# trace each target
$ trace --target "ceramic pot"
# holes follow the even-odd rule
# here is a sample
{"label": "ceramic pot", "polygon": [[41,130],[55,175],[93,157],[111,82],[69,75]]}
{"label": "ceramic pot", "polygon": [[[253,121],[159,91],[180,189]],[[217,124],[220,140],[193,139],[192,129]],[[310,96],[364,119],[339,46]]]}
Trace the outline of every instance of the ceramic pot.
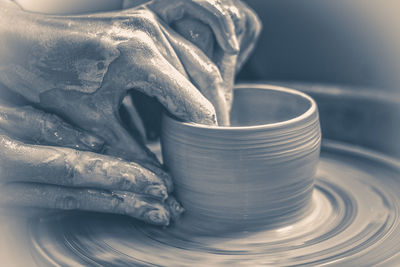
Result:
{"label": "ceramic pot", "polygon": [[186,210],[184,217],[190,220],[192,228],[204,231],[218,231],[249,230],[292,223],[304,215],[310,207],[316,168],[319,156],[321,136],[317,105],[311,97],[296,90],[270,85],[240,85],[235,88],[230,127],[209,126],[180,121],[168,115],[163,116],[161,144],[164,162],[174,179],[176,196]]}

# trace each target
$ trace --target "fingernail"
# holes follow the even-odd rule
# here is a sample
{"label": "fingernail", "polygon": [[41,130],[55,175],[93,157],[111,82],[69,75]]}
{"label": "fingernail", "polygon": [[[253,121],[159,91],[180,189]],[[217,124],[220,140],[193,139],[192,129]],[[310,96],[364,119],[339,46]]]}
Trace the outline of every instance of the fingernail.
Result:
{"label": "fingernail", "polygon": [[164,201],[168,196],[166,187],[163,185],[152,185],[146,188],[145,193],[151,195],[155,197],[160,198]]}
{"label": "fingernail", "polygon": [[171,219],[175,220],[176,219],[184,212],[185,212],[185,210],[173,197],[169,197],[166,201],[166,204],[169,210],[171,215]]}
{"label": "fingernail", "polygon": [[165,226],[169,225],[169,214],[166,212],[168,211],[160,210],[151,210],[144,215],[145,219],[149,221],[149,222],[157,225],[161,225]]}
{"label": "fingernail", "polygon": [[83,134],[83,136],[80,140],[85,146],[90,148],[91,150],[100,151],[104,145],[105,142],[101,139],[95,136],[88,134]]}

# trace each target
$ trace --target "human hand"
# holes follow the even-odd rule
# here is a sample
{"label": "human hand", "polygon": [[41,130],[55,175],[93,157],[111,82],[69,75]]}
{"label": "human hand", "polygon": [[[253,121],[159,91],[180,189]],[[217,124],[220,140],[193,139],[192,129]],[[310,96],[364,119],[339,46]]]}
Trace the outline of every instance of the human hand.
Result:
{"label": "human hand", "polygon": [[0,104],[0,183],[0,203],[23,206],[69,210],[73,209],[104,212],[128,215],[153,224],[162,225],[167,225],[171,218],[176,218],[183,210],[171,196],[167,200],[168,194],[172,189],[172,181],[163,179],[152,172],[135,163],[100,154],[105,143],[101,138],[71,126],[58,117],[44,112],[27,105],[12,105],[1,99]]}
{"label": "human hand", "polygon": [[[3,35],[2,41],[7,43],[3,47],[10,49],[2,62],[0,79],[9,88],[22,95],[38,107],[54,112],[84,131],[95,133],[105,141],[102,152],[136,162],[150,170],[165,182],[169,180],[169,176],[162,171],[161,166],[148,150],[127,131],[119,117],[119,108],[121,100],[128,90],[134,88],[156,97],[173,114],[186,120],[209,124],[216,123],[214,108],[197,90],[190,81],[191,78],[196,84],[204,95],[210,84],[217,84],[221,81],[218,67],[207,57],[203,57],[200,50],[175,33],[144,8],[116,13],[99,14],[88,16],[61,17],[24,14],[25,21],[8,17],[8,24],[13,23],[12,32],[4,27],[0,30]],[[167,201],[167,204],[180,210],[175,201]],[[186,64],[182,64],[177,55],[184,55]],[[40,154],[40,146],[29,147]],[[104,163],[112,161],[112,157],[105,157]],[[32,25],[29,32],[23,28],[27,25]],[[214,71],[204,72],[204,66]],[[190,65],[192,69],[185,69],[186,65]],[[2,156],[7,157],[12,154],[7,153]],[[3,20],[7,20],[7,16],[2,16]],[[16,143],[15,149],[22,143]],[[66,149],[67,154],[73,152]],[[37,194],[41,191],[33,190]],[[201,55],[200,59],[194,56]]]}
{"label": "human hand", "polygon": [[[175,0],[171,1],[153,0],[147,6],[161,17],[168,24],[175,30],[191,42],[197,45],[217,66],[222,79],[213,79],[219,83],[208,84],[208,91],[202,92],[206,97],[214,106],[219,117],[219,124],[224,125],[229,125],[229,112],[232,102],[234,76],[243,65],[249,56],[255,45],[262,28],[262,24],[255,12],[243,2],[239,0],[222,0],[218,1],[208,0]],[[185,64],[185,55],[179,55],[181,58],[186,68],[191,68],[190,64]],[[197,54],[198,57],[205,57],[201,54]],[[210,69],[209,72],[215,72]]]}
{"label": "human hand", "polygon": [[[129,160],[139,160],[146,164],[154,164],[154,158],[125,130],[119,117],[119,109],[122,99],[129,89],[134,88],[157,98],[173,114],[185,120],[209,124],[216,124],[214,107],[193,85],[175,52],[190,47],[191,43],[172,32],[167,36],[178,39],[175,43],[182,46],[173,46],[166,37],[166,30],[151,12],[145,9],[133,9],[122,12],[80,16],[66,17],[31,15],[24,16],[25,22],[9,18],[14,25],[12,31],[2,29],[4,46],[9,49],[1,67],[0,79],[9,88],[24,96],[37,105],[58,114],[83,129],[97,133],[107,141],[106,148],[107,153],[124,157]],[[28,33],[23,27],[28,24],[33,26]],[[205,62],[211,67],[213,62]],[[194,49],[199,49],[192,45]]]}
{"label": "human hand", "polygon": [[[79,185],[110,190],[119,190],[117,186],[106,187],[112,174],[121,175],[117,170],[125,170],[125,175],[133,180],[139,168],[139,176],[150,168],[151,172],[145,178],[152,182],[151,175],[156,176],[167,184],[169,177],[146,148],[127,132],[119,117],[119,104],[127,90],[133,87],[155,96],[175,114],[193,121],[215,123],[215,116],[212,106],[187,79],[187,75],[176,56],[165,53],[171,47],[153,22],[150,11],[141,10],[134,13],[120,14],[123,18],[106,17],[94,18],[81,17],[61,18],[35,15],[32,32],[22,31],[23,25],[17,22],[12,32],[2,28],[4,46],[10,53],[2,54],[1,80],[10,89],[28,99],[29,103],[39,108],[49,110],[61,116],[57,119],[53,116],[44,115],[35,109],[29,108],[21,111],[20,108],[4,109],[7,124],[12,124],[18,116],[32,122],[26,129],[8,128],[9,132],[2,136],[4,147],[2,157],[2,170],[10,176],[3,178],[8,182],[12,182],[1,188],[11,194],[2,194],[3,198],[35,206],[64,207],[56,203],[79,203],[65,206],[96,210],[96,206],[89,205],[98,201],[91,193],[64,188],[65,184],[79,189]],[[45,130],[51,130],[54,123],[55,135],[62,135],[62,128],[70,128],[65,132],[64,137],[75,136],[71,128],[62,124],[61,117],[73,123],[76,129],[97,134],[104,142],[102,152],[125,158],[121,161],[110,157],[90,154],[67,149],[43,147],[38,145],[55,145],[50,142],[36,142],[34,146],[26,144],[30,134],[23,136],[23,142],[18,142],[8,137],[23,133],[29,133],[28,129],[41,131],[40,125],[46,125]],[[141,29],[133,36],[125,36],[123,25],[130,34],[132,25],[150,28],[145,31]],[[78,168],[78,184],[70,183],[69,178],[71,168],[74,173]],[[152,200],[151,205],[134,194],[133,198],[147,207],[161,206]],[[102,36],[103,31],[93,37],[93,31],[105,25],[112,27],[106,28],[108,36]],[[55,183],[56,187],[40,184],[15,183],[15,181],[36,182],[35,178],[47,184]],[[145,186],[139,187],[131,186],[128,190],[149,194]],[[175,207],[175,212],[181,209],[175,202],[168,197],[166,205]],[[139,216],[135,210],[127,214],[144,219],[142,209],[139,209]],[[103,211],[119,212],[111,206],[104,205]],[[158,38],[164,41],[158,48],[151,38]],[[64,192],[67,196],[60,201],[56,201],[55,196]],[[116,181],[117,185],[126,184],[126,176]],[[47,175],[35,176],[33,170],[40,170]],[[91,175],[100,179],[94,186]],[[162,56],[167,56],[176,66],[178,70]],[[56,142],[56,146],[68,146],[68,143]],[[73,147],[83,149],[79,145],[72,143]],[[98,77],[105,68],[104,77]],[[135,166],[126,160],[138,162]],[[165,215],[160,224],[166,224]],[[114,24],[123,23],[120,29]],[[43,119],[52,121],[49,126]],[[92,63],[99,71],[91,69]],[[89,21],[94,24],[81,26]],[[22,171],[21,175],[16,175],[15,171]],[[163,94],[163,89],[172,91]],[[7,180],[13,177],[20,177],[15,180]],[[57,168],[67,172],[56,172]],[[17,151],[25,151],[22,156]],[[50,164],[40,164],[49,160]],[[71,196],[72,191],[79,195]],[[39,118],[39,122],[35,123],[35,118]],[[101,172],[93,174],[93,170]],[[93,26],[98,18],[98,24]],[[126,195],[128,191],[123,187]]]}

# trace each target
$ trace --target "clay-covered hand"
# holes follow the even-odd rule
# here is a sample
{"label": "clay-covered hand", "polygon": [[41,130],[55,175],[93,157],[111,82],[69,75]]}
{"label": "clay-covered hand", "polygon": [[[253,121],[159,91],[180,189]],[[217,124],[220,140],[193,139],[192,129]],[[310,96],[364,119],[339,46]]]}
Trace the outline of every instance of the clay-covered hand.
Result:
{"label": "clay-covered hand", "polygon": [[[209,99],[216,109],[220,125],[229,125],[229,112],[232,102],[233,87],[235,75],[249,56],[255,45],[262,28],[262,24],[255,12],[243,2],[239,0],[174,0],[170,1],[156,0],[148,2],[147,6],[155,12],[175,30],[191,42],[197,45],[218,67],[222,80],[216,79],[220,83],[209,84],[209,90],[202,92]],[[184,64],[187,69],[191,68],[190,64]],[[205,56],[201,54],[196,56],[200,58]],[[182,61],[185,63],[184,55]]]}
{"label": "clay-covered hand", "polygon": [[[213,54],[213,41],[205,33],[206,29],[211,29],[222,51],[227,54],[238,54],[237,61],[233,65],[238,71],[246,60],[254,47],[261,31],[262,25],[260,20],[255,12],[241,0],[175,0],[170,1],[156,0],[148,2],[147,6],[154,11],[165,21],[169,24],[175,24],[175,28],[188,39],[196,44],[200,44],[200,48],[212,58]],[[196,24],[194,21],[203,23],[203,26]],[[205,29],[204,25],[208,26]]]}
{"label": "clay-covered hand", "polygon": [[[172,182],[168,176],[160,176],[136,163],[101,154],[105,141],[97,136],[86,132],[70,125],[57,116],[39,110],[24,104],[11,104],[2,99],[0,105],[0,203],[12,205],[69,210],[73,209],[121,214],[127,215],[156,225],[168,225],[171,218],[176,218],[183,210],[173,198],[167,196],[172,189]],[[2,88],[2,97],[7,91]]]}
{"label": "clay-covered hand", "polygon": [[[207,78],[209,82],[220,77],[214,63],[206,57],[198,59],[193,56],[202,53],[198,48],[166,26],[149,10],[142,8],[120,12],[66,17],[31,14],[22,11],[10,2],[2,0],[1,5],[0,40],[1,44],[0,81],[5,87],[26,99],[33,108],[9,107],[3,109],[5,124],[9,125],[20,118],[27,121],[26,128],[7,128],[1,136],[2,147],[1,164],[2,179],[10,183],[2,187],[2,200],[20,201],[35,206],[72,207],[89,210],[101,209],[110,212],[126,213],[144,219],[142,206],[153,207],[158,211],[165,205],[172,206],[179,212],[179,207],[172,199],[162,204],[163,193],[158,201],[148,197],[163,191],[162,182],[168,188],[169,177],[162,169],[155,156],[125,128],[120,117],[120,105],[128,90],[133,88],[155,97],[173,114],[185,120],[216,125],[216,117],[213,105],[199,92],[205,88],[197,88],[190,82]],[[30,131],[40,131],[43,124],[45,131],[55,129],[49,136],[65,136],[66,143],[59,142],[56,146],[70,146],[71,136],[90,133],[104,142],[101,152],[110,156],[78,151],[84,139],[78,138],[72,149],[56,147],[50,141],[29,143]],[[192,62],[192,68],[186,71],[178,55],[191,53],[186,60]],[[213,72],[198,76],[204,68],[212,68]],[[98,189],[112,190],[119,193],[108,195]],[[15,140],[16,131],[24,133],[19,142]],[[92,187],[97,189],[88,191],[80,187]],[[62,120],[70,122],[70,126],[63,125]],[[153,214],[147,218],[159,218]],[[22,126],[18,122],[13,126]],[[48,115],[49,112],[59,116]],[[152,185],[157,185],[154,191]],[[164,219],[160,224],[166,224]]]}
{"label": "clay-covered hand", "polygon": [[[22,11],[9,1],[1,0],[0,33],[0,81],[4,86],[27,99],[30,105],[60,115],[57,117],[30,107],[3,105],[3,132],[1,136],[1,171],[8,174],[2,176],[7,185],[2,187],[2,200],[42,207],[68,208],[120,213],[126,214],[158,224],[167,224],[170,217],[183,211],[173,198],[166,198],[165,189],[171,191],[171,181],[157,160],[132,132],[128,132],[120,117],[120,108],[123,97],[133,88],[156,98],[173,114],[185,120],[208,124],[217,124],[217,117],[224,125],[227,121],[226,112],[226,92],[221,92],[227,76],[224,70],[225,55],[237,58],[237,47],[224,45],[210,57],[210,51],[183,38],[146,8],[131,9],[121,12],[66,17],[31,14]],[[225,39],[217,35],[224,33],[223,25],[213,25],[217,40]],[[15,124],[18,119],[29,123]]]}

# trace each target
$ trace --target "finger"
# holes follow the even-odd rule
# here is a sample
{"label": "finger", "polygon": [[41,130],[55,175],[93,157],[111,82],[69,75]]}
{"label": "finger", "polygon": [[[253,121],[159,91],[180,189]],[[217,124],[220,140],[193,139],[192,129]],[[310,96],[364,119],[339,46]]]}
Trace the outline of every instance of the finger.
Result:
{"label": "finger", "polygon": [[[173,25],[178,32],[190,42],[195,44],[199,48],[210,58],[213,58],[218,67],[217,71],[213,72],[215,76],[222,76],[222,80],[223,85],[218,87],[208,86],[206,81],[205,83],[204,90],[200,89],[205,95],[205,91],[217,88],[223,88],[223,90],[218,90],[224,92],[224,98],[221,98],[221,92],[218,98],[206,96],[213,104],[216,109],[218,120],[220,125],[229,125],[229,115],[224,117],[228,119],[221,119],[221,109],[225,114],[229,114],[232,101],[236,61],[238,55],[234,55],[227,53],[222,49],[217,47],[214,52],[213,37],[211,36],[212,40],[210,40],[209,35],[210,30],[207,29],[208,26],[199,21],[185,18],[174,23]],[[174,46],[175,50],[185,50],[180,48],[181,44],[179,43]],[[196,64],[188,63],[190,64],[186,64],[187,71]],[[180,56],[181,60],[185,60],[185,56],[184,57],[181,52]],[[220,105],[214,100],[219,98]],[[205,65],[197,64],[200,68]],[[193,80],[193,71],[191,77]],[[164,28],[168,28],[168,26],[164,26]],[[188,55],[188,53],[182,53],[184,54]],[[179,39],[176,36],[175,39]],[[196,54],[200,54],[197,51]],[[219,107],[225,107],[222,109]]]}
{"label": "finger", "polygon": [[108,120],[104,120],[108,123],[108,127],[105,127],[103,131],[107,129],[111,129],[116,137],[114,141],[105,145],[103,150],[104,154],[114,157],[122,158],[128,161],[134,161],[136,162],[145,168],[151,171],[164,181],[168,192],[170,192],[173,190],[173,186],[172,179],[166,172],[162,170],[162,166],[158,160],[155,154],[147,148],[143,142],[139,142],[135,139],[132,136],[123,125],[119,118],[115,118],[115,117]]}
{"label": "finger", "polygon": [[[136,132],[135,138],[138,138],[139,134],[142,141],[146,140],[146,131],[142,121],[133,103],[130,94],[124,100],[121,108],[121,112],[124,113],[126,112],[128,114],[127,116],[131,122],[131,125],[126,125],[131,133]],[[154,164],[154,162],[146,160],[147,161],[139,160],[135,160],[142,166],[156,174],[161,179],[162,179],[167,189],[168,194],[173,191],[173,182],[171,176],[162,169],[160,164]],[[118,150],[113,154],[118,156]],[[106,153],[111,154],[110,151],[106,151]],[[125,101],[128,97],[130,101]]]}
{"label": "finger", "polygon": [[219,125],[229,125],[229,116],[227,104],[225,98],[224,82],[217,66],[204,54],[202,50],[172,31],[169,27],[165,29],[165,34],[177,53],[184,65],[192,80],[207,99],[212,103],[215,108]]}
{"label": "finger", "polygon": [[217,49],[216,53],[215,51],[214,59],[218,67],[223,78],[224,83],[225,95],[226,102],[229,109],[230,109],[232,104],[233,98],[233,91],[235,76],[235,68],[237,63],[237,59],[238,55],[232,55],[225,53],[222,49],[218,48]]}
{"label": "finger", "polygon": [[[127,75],[130,81],[129,85],[134,88],[152,97],[156,97],[163,106],[174,115],[184,120],[194,122],[205,124],[216,124],[216,117],[213,105],[198,91],[196,87],[162,56],[153,42],[151,38],[144,33],[140,34],[135,35],[137,39],[134,44],[128,43],[120,45],[120,49],[125,55],[125,60],[130,61],[131,69],[136,70],[136,74],[135,79]],[[137,51],[139,46],[142,51]]]}
{"label": "finger", "polygon": [[76,187],[75,186],[100,188],[110,190],[117,190],[128,191],[152,196],[163,200],[167,198],[167,189],[162,179],[149,170],[134,162],[126,162],[126,161],[102,155],[98,155],[91,153],[70,153],[66,155],[66,166],[72,166],[69,172],[72,177],[65,185]]}
{"label": "finger", "polygon": [[169,210],[161,203],[151,198],[141,195],[128,192],[111,192],[99,190],[73,188],[44,184],[29,183],[9,183],[0,186],[0,202],[4,205],[22,206],[27,207],[43,208],[67,210],[77,210],[110,213],[127,215],[153,224],[165,226],[169,224],[170,217]]}
{"label": "finger", "polygon": [[172,177],[159,166],[153,164],[149,162],[146,162],[138,161],[138,164],[149,170],[158,176],[164,183],[167,189],[167,192],[170,193],[172,192],[174,187],[173,185],[173,181]]}
{"label": "finger", "polygon": [[17,181],[47,183],[57,185],[76,187],[87,187],[111,190],[121,190],[144,194],[160,199],[165,199],[167,196],[167,189],[163,180],[154,173],[136,163],[129,162],[109,156],[66,148],[46,146],[29,145],[13,140],[5,135],[0,135],[0,162],[1,180],[4,182]]}
{"label": "finger", "polygon": [[212,58],[214,51],[214,36],[210,27],[199,21],[195,19],[187,18],[183,18],[172,23],[171,27],[178,33],[186,39],[198,47],[210,58]]}
{"label": "finger", "polygon": [[235,28],[232,19],[228,16],[225,13],[222,6],[215,1],[200,0],[196,1],[178,0],[173,2],[166,6],[165,1],[157,0],[158,1],[153,1],[147,6],[152,10],[156,12],[162,19],[168,23],[168,24],[185,16],[197,19],[211,27],[214,33],[218,43],[226,52],[236,54],[239,50],[239,44],[235,32]]}
{"label": "finger", "polygon": [[198,90],[188,79],[182,75],[171,65],[165,60],[165,59],[159,58],[159,61],[156,63],[157,69],[152,66],[146,66],[153,71],[154,75],[149,78],[151,78],[148,85],[141,89],[141,91],[151,96],[155,96],[166,109],[176,116],[184,120],[203,124],[212,125],[217,124],[216,112],[213,106]]}
{"label": "finger", "polygon": [[242,9],[244,5],[241,5],[240,0],[222,0],[222,5],[228,17],[229,16],[230,16],[234,24],[235,28],[235,32],[240,45],[240,36],[242,36],[245,30],[245,26],[246,22],[245,15]]}
{"label": "finger", "polygon": [[[88,95],[79,93],[74,94],[69,91],[56,90],[43,94],[41,105],[50,110],[57,110],[58,113],[67,116],[68,120],[73,122],[81,128],[97,134],[103,138],[106,142],[101,152],[108,155],[122,158],[128,161],[134,161],[139,160],[152,162],[153,164],[161,166],[156,157],[146,148],[144,144],[135,139],[125,126],[120,117],[119,113],[121,100],[123,99],[124,93],[117,92],[119,87],[114,85],[118,82],[107,78],[97,93]],[[118,65],[113,65],[109,68],[114,71],[112,74],[109,70],[111,76],[115,77],[117,72],[121,72],[121,67]]]}
{"label": "finger", "polygon": [[241,45],[240,46],[240,52],[238,56],[236,67],[236,74],[240,70],[244,63],[248,58],[250,54],[253,50],[255,46],[257,40],[261,32],[262,28],[262,22],[256,14],[253,9],[252,9],[247,5],[241,1],[235,1],[238,7],[245,15],[245,29],[243,32],[242,36],[239,37]]}
{"label": "finger", "polygon": [[19,106],[8,106],[4,104],[0,104],[0,128],[8,134],[26,142],[45,145],[54,145],[73,148],[81,150],[100,151],[104,145],[104,141],[98,137],[73,127],[65,122],[55,115],[49,114],[28,106],[17,107]]}
{"label": "finger", "polygon": [[171,220],[177,220],[180,216],[185,210],[176,200],[174,197],[170,196],[166,199],[165,204],[169,211]]}

